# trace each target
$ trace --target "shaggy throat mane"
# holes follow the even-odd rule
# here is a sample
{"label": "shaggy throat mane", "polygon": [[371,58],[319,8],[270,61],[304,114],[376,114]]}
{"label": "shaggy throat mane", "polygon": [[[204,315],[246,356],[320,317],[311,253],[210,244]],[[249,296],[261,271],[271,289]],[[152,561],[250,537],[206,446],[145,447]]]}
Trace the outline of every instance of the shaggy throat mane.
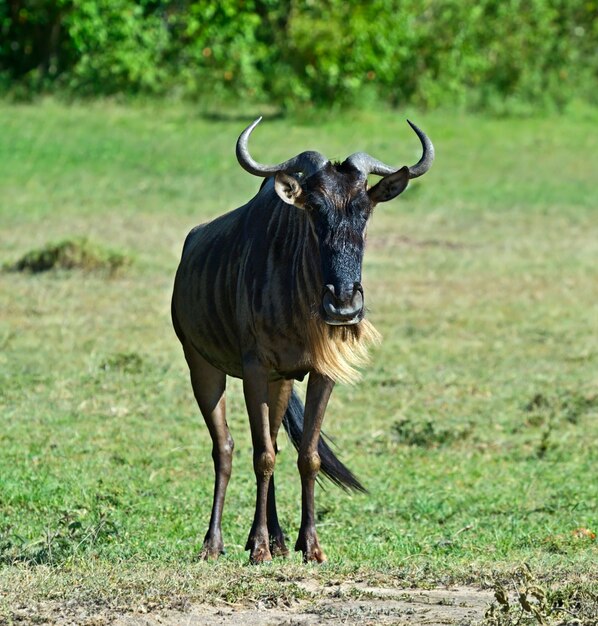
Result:
{"label": "shaggy throat mane", "polygon": [[366,365],[369,360],[368,348],[372,345],[378,345],[381,340],[381,335],[369,321],[364,319],[357,324],[349,326],[333,326],[325,324],[319,316],[314,315],[310,318],[307,328],[307,338],[311,355],[311,367],[318,372],[327,376],[333,380],[344,383],[353,383],[361,379],[361,374],[356,368]]}

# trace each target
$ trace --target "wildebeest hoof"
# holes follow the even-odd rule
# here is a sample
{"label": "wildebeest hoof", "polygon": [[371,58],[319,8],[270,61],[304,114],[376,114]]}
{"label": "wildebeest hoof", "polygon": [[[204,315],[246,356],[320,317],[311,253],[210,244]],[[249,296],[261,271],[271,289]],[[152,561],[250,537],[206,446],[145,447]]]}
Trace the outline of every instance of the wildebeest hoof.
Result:
{"label": "wildebeest hoof", "polygon": [[222,544],[216,544],[205,541],[198,556],[198,560],[203,560],[205,561],[218,559],[221,555],[225,554],[225,550]]}
{"label": "wildebeest hoof", "polygon": [[322,549],[317,547],[303,553],[303,561],[306,563],[311,562],[315,562],[320,564],[326,562],[327,558]]}
{"label": "wildebeest hoof", "polygon": [[278,557],[287,558],[289,554],[289,550],[286,545],[283,536],[278,537],[270,536],[270,549],[272,557]]}
{"label": "wildebeest hoof", "polygon": [[323,563],[327,561],[327,557],[321,548],[317,536],[314,532],[314,535],[310,535],[300,536],[296,543],[295,550],[303,552],[303,561],[306,563],[312,562]]}
{"label": "wildebeest hoof", "polygon": [[269,547],[265,544],[261,544],[252,549],[250,555],[250,564],[256,564],[267,563],[272,561],[272,556]]}

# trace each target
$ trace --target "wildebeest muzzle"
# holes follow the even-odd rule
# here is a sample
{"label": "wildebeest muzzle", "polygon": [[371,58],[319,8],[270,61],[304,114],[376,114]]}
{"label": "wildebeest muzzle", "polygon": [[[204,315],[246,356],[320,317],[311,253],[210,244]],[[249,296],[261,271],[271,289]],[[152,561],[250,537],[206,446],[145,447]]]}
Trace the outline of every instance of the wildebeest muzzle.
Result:
{"label": "wildebeest muzzle", "polygon": [[363,319],[364,313],[364,298],[363,289],[360,283],[356,282],[351,289],[340,291],[335,289],[334,285],[330,284],[325,285],[322,297],[322,312],[325,323],[332,325],[350,325],[359,323]]}

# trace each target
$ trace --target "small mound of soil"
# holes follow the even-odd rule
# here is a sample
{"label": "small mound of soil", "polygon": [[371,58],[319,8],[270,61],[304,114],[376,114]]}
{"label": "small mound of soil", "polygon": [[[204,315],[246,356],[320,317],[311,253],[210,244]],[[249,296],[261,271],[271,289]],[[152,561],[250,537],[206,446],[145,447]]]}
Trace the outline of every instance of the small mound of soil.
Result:
{"label": "small mound of soil", "polygon": [[49,244],[39,249],[28,252],[23,257],[13,264],[6,265],[4,270],[18,272],[39,273],[56,269],[94,271],[102,270],[114,274],[117,270],[131,263],[130,259],[122,253],[107,249],[91,243],[85,238],[73,238],[54,244]]}

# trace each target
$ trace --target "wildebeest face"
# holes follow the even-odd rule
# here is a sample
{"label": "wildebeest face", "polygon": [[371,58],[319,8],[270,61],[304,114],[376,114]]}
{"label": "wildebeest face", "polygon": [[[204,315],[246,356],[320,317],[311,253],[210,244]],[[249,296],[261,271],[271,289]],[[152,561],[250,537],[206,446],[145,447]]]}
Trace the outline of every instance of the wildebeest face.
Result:
{"label": "wildebeest face", "polygon": [[284,201],[307,211],[319,243],[322,281],[321,313],[324,321],[331,325],[349,325],[359,323],[364,315],[364,292],[361,284],[362,264],[365,247],[365,237],[367,222],[376,203],[389,200],[405,189],[409,178],[407,168],[384,178],[375,187],[368,189],[366,176],[350,164],[346,162],[339,164],[329,164],[303,181],[281,172],[276,175],[275,188],[278,194]]}

